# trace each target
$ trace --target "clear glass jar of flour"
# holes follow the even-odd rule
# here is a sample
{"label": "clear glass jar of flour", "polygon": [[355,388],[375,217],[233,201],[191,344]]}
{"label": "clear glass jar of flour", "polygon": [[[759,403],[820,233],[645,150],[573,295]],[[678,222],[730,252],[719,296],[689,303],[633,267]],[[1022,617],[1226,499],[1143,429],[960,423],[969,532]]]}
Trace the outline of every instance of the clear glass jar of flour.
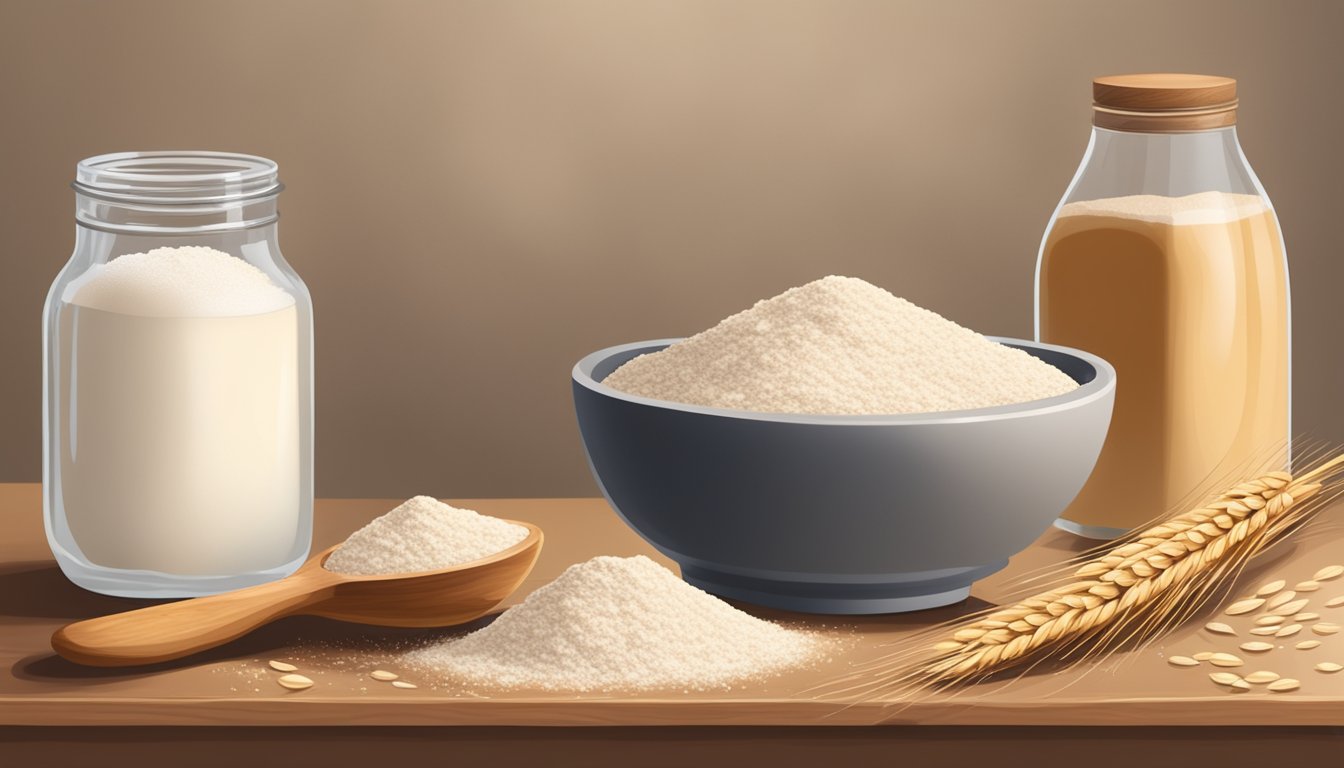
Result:
{"label": "clear glass jar of flour", "polygon": [[1090,538],[1111,538],[1262,471],[1286,466],[1290,432],[1290,328],[1288,268],[1276,213],[1240,148],[1236,130],[1237,83],[1228,77],[1152,74],[1097,78],[1095,82],[1092,141],[1044,236],[1037,268],[1036,340],[1081,348],[1104,357],[1117,371],[1116,401],[1109,433],[1092,476],[1056,525]]}
{"label": "clear glass jar of flour", "polygon": [[198,596],[254,585],[293,573],[310,551],[312,504],[312,306],[306,286],[280,255],[277,233],[278,166],[262,157],[212,152],[147,152],[104,155],[79,162],[76,182],[76,242],[72,257],[53,282],[44,311],[44,514],[49,543],[61,569],[76,585],[105,594],[142,597]]}

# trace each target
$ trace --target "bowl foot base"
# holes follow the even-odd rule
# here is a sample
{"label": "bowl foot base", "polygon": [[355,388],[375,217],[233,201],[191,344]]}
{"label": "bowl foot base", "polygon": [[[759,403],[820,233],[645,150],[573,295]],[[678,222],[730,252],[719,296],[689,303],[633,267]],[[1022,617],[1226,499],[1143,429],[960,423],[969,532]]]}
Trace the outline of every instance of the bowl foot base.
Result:
{"label": "bowl foot base", "polygon": [[834,583],[779,581],[727,573],[695,565],[681,564],[683,579],[694,586],[720,597],[772,608],[803,613],[842,615],[866,615],[909,612],[946,606],[967,599],[972,582],[1006,566],[1005,561],[989,566],[938,572],[937,576],[926,580],[905,580],[888,583]]}
{"label": "bowl foot base", "polygon": [[1080,537],[1095,540],[1114,540],[1131,532],[1129,529],[1087,525],[1068,520],[1060,517],[1053,524],[1055,528],[1071,533]]}

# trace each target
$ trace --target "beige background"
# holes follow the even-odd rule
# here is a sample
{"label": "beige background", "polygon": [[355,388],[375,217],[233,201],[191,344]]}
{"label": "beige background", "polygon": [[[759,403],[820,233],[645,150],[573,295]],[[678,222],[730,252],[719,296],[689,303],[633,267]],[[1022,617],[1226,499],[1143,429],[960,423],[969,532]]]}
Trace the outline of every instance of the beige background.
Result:
{"label": "beige background", "polygon": [[1082,154],[1088,135],[1090,76],[1128,71],[1182,70],[1232,75],[1240,79],[1242,144],[1280,211],[1292,268],[1295,330],[1295,421],[1297,430],[1344,443],[1344,369],[1338,286],[1344,278],[1341,217],[1344,3],[1322,2],[532,2],[4,2],[0,2],[0,243],[0,481],[38,479],[40,472],[40,314],[44,292],[73,244],[71,174],[82,156],[127,149],[202,148],[258,152],[282,165],[283,251],[314,292],[318,333],[318,492],[330,496],[508,496],[592,494],[569,402],[568,369],[585,352],[624,341],[692,333],[762,297],[830,272],[860,276],[988,334],[1030,336],[1033,264],[1043,227]]}

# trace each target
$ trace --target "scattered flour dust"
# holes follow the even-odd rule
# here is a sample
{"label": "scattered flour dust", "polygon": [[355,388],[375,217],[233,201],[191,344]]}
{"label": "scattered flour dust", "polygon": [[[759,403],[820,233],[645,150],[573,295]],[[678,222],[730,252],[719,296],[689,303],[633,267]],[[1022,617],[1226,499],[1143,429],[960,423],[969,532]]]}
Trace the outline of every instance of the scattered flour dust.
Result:
{"label": "scattered flour dust", "polygon": [[747,614],[688,584],[648,558],[603,556],[569,567],[557,580],[539,589],[484,628],[463,637],[440,641],[405,654],[405,665],[463,683],[499,689],[525,688],[582,692],[671,688],[700,690],[729,687],[730,683],[767,676],[811,661],[826,641],[814,633],[792,630]]}
{"label": "scattered flour dust", "polygon": [[458,509],[428,496],[416,496],[351,534],[342,545],[329,556],[324,565],[330,571],[351,575],[375,575],[438,570],[492,555],[514,546],[528,535],[528,528],[470,510]]}
{"label": "scattered flour dust", "polygon": [[657,352],[634,358],[610,374],[602,383],[629,394],[680,403],[760,412],[850,415],[889,415],[970,409],[1024,402],[1068,393],[1079,386],[1062,371],[1019,350],[1004,346],[858,278],[828,276],[762,301],[711,328]]}

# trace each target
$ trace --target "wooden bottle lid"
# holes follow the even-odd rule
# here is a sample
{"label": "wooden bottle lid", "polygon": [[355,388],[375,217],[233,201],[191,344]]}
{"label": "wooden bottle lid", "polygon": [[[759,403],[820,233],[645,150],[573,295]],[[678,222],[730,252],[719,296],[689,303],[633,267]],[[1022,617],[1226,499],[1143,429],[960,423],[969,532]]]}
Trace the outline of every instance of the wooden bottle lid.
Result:
{"label": "wooden bottle lid", "polygon": [[1226,77],[1184,74],[1156,73],[1099,77],[1093,80],[1094,125],[1114,130],[1163,133],[1197,131],[1235,125],[1237,101],[1236,80]]}

